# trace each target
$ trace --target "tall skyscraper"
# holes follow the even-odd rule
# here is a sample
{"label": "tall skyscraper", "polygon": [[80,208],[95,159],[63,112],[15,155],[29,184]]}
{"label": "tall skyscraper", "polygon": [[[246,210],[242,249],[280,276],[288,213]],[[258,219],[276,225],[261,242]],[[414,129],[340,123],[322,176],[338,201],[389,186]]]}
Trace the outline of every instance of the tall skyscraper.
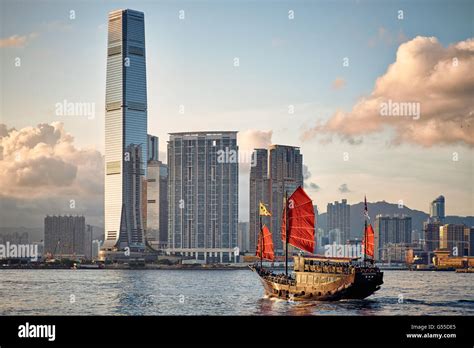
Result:
{"label": "tall skyscraper", "polygon": [[346,199],[342,199],[340,203],[336,201],[333,203],[328,203],[327,208],[327,228],[329,232],[333,230],[337,230],[341,232],[341,240],[344,245],[346,241],[350,239],[350,205],[348,205]]}
{"label": "tall skyscraper", "polygon": [[284,254],[284,247],[281,238],[281,220],[284,203],[284,198],[286,193],[290,197],[299,186],[303,186],[303,158],[299,147],[280,145],[272,145],[269,149],[269,160],[268,164],[269,172],[269,196],[270,210],[272,214],[270,218],[270,230],[272,230],[275,253]]}
{"label": "tall skyscraper", "polygon": [[264,149],[255,149],[253,154],[250,178],[250,199],[249,203],[250,235],[250,250],[254,252],[257,238],[259,231],[259,202],[264,203],[272,215],[271,217],[262,217],[262,223],[266,224],[272,233],[275,252],[280,255],[284,252],[283,243],[281,240],[281,220],[285,194],[286,192],[290,196],[298,187],[303,185],[303,157],[298,147],[282,145],[271,145],[268,150]]}
{"label": "tall skyscraper", "polygon": [[238,212],[238,157],[237,132],[189,132],[187,133],[171,133],[168,145],[168,199],[169,205],[168,244],[169,252],[193,254],[197,259],[212,262],[212,258],[216,257],[217,249],[225,255],[220,254],[224,261],[229,261],[232,256],[232,249],[237,246]]}
{"label": "tall skyscraper", "polygon": [[166,247],[168,243],[168,188],[168,166],[160,161],[160,173],[159,182],[160,180],[159,189],[159,242],[161,247]]}
{"label": "tall skyscraper", "polygon": [[411,242],[412,220],[410,216],[400,215],[389,216],[378,214],[375,219],[374,230],[374,255],[376,260],[381,260],[384,248],[389,244],[392,245],[396,245],[403,248],[408,246]]}
{"label": "tall skyscraper", "polygon": [[89,239],[86,235],[85,216],[51,216],[47,215],[44,220],[44,254],[51,253],[55,258],[62,257],[85,257]]}
{"label": "tall skyscraper", "polygon": [[444,196],[440,195],[440,196],[431,202],[430,209],[430,220],[433,222],[437,221],[442,222],[444,221],[445,215],[445,200]]}
{"label": "tall skyscraper", "polygon": [[148,240],[154,248],[162,248],[167,245],[168,239],[168,206],[167,165],[162,163],[159,159],[158,152],[159,154],[158,138],[149,134],[148,139],[147,188],[147,203],[146,201],[147,212],[146,216],[147,236]]}
{"label": "tall skyscraper", "polygon": [[108,26],[105,131],[105,204],[104,210],[105,220],[105,235],[104,248],[110,250],[128,247],[132,250],[144,250],[143,199],[144,186],[143,181],[146,175],[147,145],[147,104],[144,17],[142,12],[127,9],[109,12]]}
{"label": "tall skyscraper", "polygon": [[148,150],[147,173],[147,181],[146,226],[146,237],[149,242],[155,242],[159,241],[159,234],[160,224],[159,214],[160,194],[160,164],[158,154],[158,139],[156,136],[148,135]]}
{"label": "tall skyscraper", "polygon": [[[249,197],[249,252],[256,253],[256,243],[258,239],[258,234],[260,230],[259,203],[261,202],[267,206],[269,206],[269,194],[268,165],[268,151],[265,149],[255,149],[252,155],[252,157],[249,182],[250,182]],[[262,223],[269,225],[269,217],[262,216]]]}

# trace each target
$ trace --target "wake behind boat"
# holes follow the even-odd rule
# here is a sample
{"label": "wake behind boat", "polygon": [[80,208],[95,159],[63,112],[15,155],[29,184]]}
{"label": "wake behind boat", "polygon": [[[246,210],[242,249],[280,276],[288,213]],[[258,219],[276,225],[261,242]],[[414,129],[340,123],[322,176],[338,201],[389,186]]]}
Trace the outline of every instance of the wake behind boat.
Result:
{"label": "wake behind boat", "polygon": [[[285,273],[277,274],[263,267],[263,259],[273,261],[274,257],[273,245],[271,233],[265,225],[261,226],[257,247],[257,254],[260,258],[260,265],[256,264],[250,267],[259,277],[268,296],[298,301],[305,300],[330,301],[345,299],[363,299],[377,291],[383,283],[383,273],[374,264],[373,258],[374,252],[374,232],[371,225],[367,223],[368,215],[366,203],[365,205],[364,260],[355,259],[318,256],[294,256],[294,275],[288,275],[288,244],[292,245],[302,250],[312,254],[314,247],[315,219],[312,201],[300,186],[286,201],[282,217],[282,239],[285,244]],[[269,216],[268,211],[262,203],[260,203],[260,216]]]}

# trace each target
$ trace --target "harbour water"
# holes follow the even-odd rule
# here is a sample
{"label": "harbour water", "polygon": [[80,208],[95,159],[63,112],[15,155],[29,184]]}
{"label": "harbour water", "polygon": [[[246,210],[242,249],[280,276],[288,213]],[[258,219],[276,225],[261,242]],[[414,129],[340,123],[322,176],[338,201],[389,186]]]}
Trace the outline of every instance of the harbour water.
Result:
{"label": "harbour water", "polygon": [[385,271],[383,288],[365,300],[351,300],[335,302],[319,302],[305,303],[271,299],[264,297],[263,289],[255,273],[247,270],[0,270],[0,315],[474,315],[474,275],[451,272],[431,272]]}

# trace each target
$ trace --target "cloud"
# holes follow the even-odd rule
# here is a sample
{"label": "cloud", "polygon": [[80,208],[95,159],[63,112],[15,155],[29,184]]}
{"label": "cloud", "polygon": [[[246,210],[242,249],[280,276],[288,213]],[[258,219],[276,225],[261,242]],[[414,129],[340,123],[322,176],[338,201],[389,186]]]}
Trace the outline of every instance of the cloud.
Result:
{"label": "cloud", "polygon": [[238,133],[238,142],[239,150],[246,151],[252,151],[257,148],[268,148],[272,143],[272,137],[273,131],[271,130],[263,131],[265,130],[260,130],[248,129],[250,130],[243,131]]}
{"label": "cloud", "polygon": [[250,167],[252,160],[252,154],[255,149],[260,148],[267,149],[272,143],[272,138],[273,130],[258,130],[250,129],[245,131],[239,132],[237,136],[237,143],[239,147],[239,175],[244,174],[250,173]]}
{"label": "cloud", "polygon": [[[26,127],[19,130],[13,129],[8,129],[6,125],[0,123],[0,148],[2,155],[0,162],[0,190],[2,197],[2,207],[10,207],[12,212],[2,209],[0,215],[0,220],[7,218],[6,214],[15,214],[7,219],[15,218],[19,221],[32,219],[30,215],[37,217],[57,213],[82,214],[86,211],[95,216],[95,223],[102,219],[103,208],[95,209],[103,205],[103,158],[101,153],[93,149],[75,147],[72,135],[66,132],[62,123],[54,122],[50,124],[40,124],[35,127]],[[75,201],[76,210],[71,210],[70,205],[71,200]]]}
{"label": "cloud", "polygon": [[332,88],[336,90],[339,90],[345,87],[346,83],[346,81],[342,78],[339,77],[335,79],[332,84]]}
{"label": "cloud", "polygon": [[303,180],[305,181],[311,178],[311,171],[310,173],[309,169],[307,165],[303,164]]}
{"label": "cloud", "polygon": [[305,183],[304,186],[306,189],[309,189],[315,192],[318,192],[320,190],[320,186],[315,183],[312,182],[308,184]]}
{"label": "cloud", "polygon": [[348,187],[348,185],[346,184],[342,184],[338,189],[340,193],[347,193],[352,192]]}
{"label": "cloud", "polygon": [[22,35],[13,35],[7,38],[1,39],[0,40],[0,48],[13,47],[23,47],[30,41],[39,35],[36,33],[31,33],[31,34],[20,36]]}
{"label": "cloud", "polygon": [[[392,144],[410,143],[428,147],[438,144],[459,144],[474,146],[474,76],[474,38],[459,42],[444,48],[435,37],[418,37],[399,46],[395,62],[389,66],[386,72],[378,78],[371,94],[362,98],[355,104],[350,112],[338,111],[325,122],[320,122],[302,133],[301,138],[304,142],[317,137],[323,142],[330,142],[335,134],[345,141],[359,144],[364,136],[382,132],[388,129],[393,130]],[[419,115],[397,116],[394,108],[391,116],[382,116],[382,107],[389,104],[398,105],[419,105]]]}

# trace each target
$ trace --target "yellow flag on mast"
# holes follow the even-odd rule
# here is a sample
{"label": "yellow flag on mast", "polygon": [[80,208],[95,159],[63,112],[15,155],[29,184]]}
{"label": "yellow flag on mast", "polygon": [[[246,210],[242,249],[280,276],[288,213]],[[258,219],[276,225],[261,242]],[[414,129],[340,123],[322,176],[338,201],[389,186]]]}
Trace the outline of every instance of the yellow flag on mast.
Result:
{"label": "yellow flag on mast", "polygon": [[262,216],[271,216],[271,214],[267,209],[265,205],[261,202],[259,202],[259,215]]}

